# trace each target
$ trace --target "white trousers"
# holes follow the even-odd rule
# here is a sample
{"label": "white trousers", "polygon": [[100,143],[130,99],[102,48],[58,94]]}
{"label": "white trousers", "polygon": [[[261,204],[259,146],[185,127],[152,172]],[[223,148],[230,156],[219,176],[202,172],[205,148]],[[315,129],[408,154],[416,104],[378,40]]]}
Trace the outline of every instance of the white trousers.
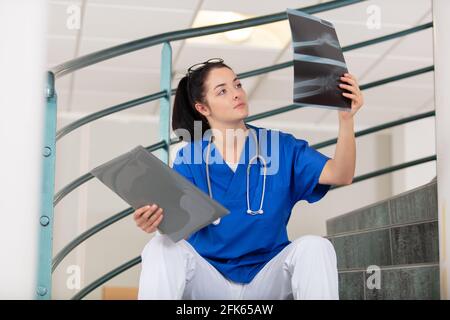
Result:
{"label": "white trousers", "polygon": [[141,255],[142,259],[138,299],[232,300],[238,299],[251,300],[269,299],[276,300],[294,299],[298,300],[313,299],[338,299],[338,277],[336,255],[334,248],[330,241],[322,237],[311,235],[303,236],[293,241],[263,267],[251,282],[247,284],[236,283],[226,278],[219,272],[206,260],[185,240],[175,243],[166,236],[156,231],[155,235],[145,247]]}

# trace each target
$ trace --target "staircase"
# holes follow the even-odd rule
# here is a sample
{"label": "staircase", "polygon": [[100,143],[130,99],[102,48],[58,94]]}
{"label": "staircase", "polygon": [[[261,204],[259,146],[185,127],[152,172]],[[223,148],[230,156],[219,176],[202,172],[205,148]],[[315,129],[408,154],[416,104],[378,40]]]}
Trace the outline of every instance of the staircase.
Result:
{"label": "staircase", "polygon": [[[439,250],[437,212],[437,185],[435,179],[431,183],[391,198],[334,218],[327,221],[327,237],[333,244],[336,250],[339,275],[340,299],[345,300],[440,299],[439,268]],[[374,271],[368,271],[368,266],[379,266],[380,284],[374,286]]]}

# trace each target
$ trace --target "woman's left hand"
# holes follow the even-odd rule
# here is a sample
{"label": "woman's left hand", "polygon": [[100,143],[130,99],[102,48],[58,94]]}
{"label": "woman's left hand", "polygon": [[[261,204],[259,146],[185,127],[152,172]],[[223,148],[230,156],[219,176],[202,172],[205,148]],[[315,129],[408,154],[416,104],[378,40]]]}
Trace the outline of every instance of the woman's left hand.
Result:
{"label": "woman's left hand", "polygon": [[352,100],[351,107],[351,112],[343,111],[338,112],[342,120],[349,119],[353,117],[356,113],[362,106],[364,102],[363,96],[356,79],[352,74],[346,73],[345,72],[344,76],[340,77],[342,83],[338,86],[342,89],[350,92],[343,92],[342,95]]}

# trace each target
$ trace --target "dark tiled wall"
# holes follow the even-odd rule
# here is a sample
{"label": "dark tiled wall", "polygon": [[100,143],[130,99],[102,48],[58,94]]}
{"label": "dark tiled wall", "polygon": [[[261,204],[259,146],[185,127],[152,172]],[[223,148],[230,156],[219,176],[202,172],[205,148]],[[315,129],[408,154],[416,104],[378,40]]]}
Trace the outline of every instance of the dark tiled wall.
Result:
{"label": "dark tiled wall", "polygon": [[[396,197],[327,221],[327,237],[333,244],[337,255],[339,274],[339,283],[340,299],[346,300],[407,299],[439,299],[439,244],[437,214],[437,197],[436,182]],[[381,266],[381,289],[369,289],[366,282],[371,273],[366,273],[366,268],[371,265]]]}
{"label": "dark tiled wall", "polygon": [[437,219],[437,184],[433,183],[406,193],[400,195],[396,197],[349,213],[329,220],[327,222],[327,235],[333,235],[341,233],[372,229],[393,225],[413,223]]}
{"label": "dark tiled wall", "polygon": [[411,193],[409,193],[389,201],[390,207],[391,220],[392,224],[402,224],[428,220],[437,219],[437,184],[433,184]]}
{"label": "dark tiled wall", "polygon": [[391,230],[392,242],[392,258],[393,264],[404,264],[425,263],[432,262],[439,263],[439,247],[438,226],[438,222],[433,222],[429,223],[425,223],[392,228]]}
{"label": "dark tiled wall", "polygon": [[359,271],[354,272],[345,272],[339,273],[339,300],[365,300],[365,272]]}
{"label": "dark tiled wall", "polygon": [[374,274],[364,272],[366,271],[339,272],[339,300],[435,300],[440,298],[439,277],[439,265],[432,265],[430,266],[419,266],[390,269],[380,269],[380,288],[370,288],[366,282],[373,283],[369,278]]}
{"label": "dark tiled wall", "polygon": [[365,268],[370,265],[374,265],[383,266],[392,264],[389,230],[387,228],[386,230],[382,230],[366,232],[353,235],[335,237],[331,239],[337,255],[338,269],[342,269]]}
{"label": "dark tiled wall", "polygon": [[377,205],[356,211],[344,216],[338,217],[336,219],[328,220],[327,223],[327,234],[331,235],[350,231],[354,231],[375,228],[386,226],[390,225],[388,202],[377,204]]}
{"label": "dark tiled wall", "polygon": [[410,267],[398,269],[386,270],[381,270],[381,284],[380,289],[371,289],[365,288],[366,296],[366,300],[406,300],[434,300],[440,298],[439,266],[430,266],[428,267]]}
{"label": "dark tiled wall", "polygon": [[438,222],[427,222],[423,223],[408,225],[358,233],[331,237],[328,238],[333,244],[336,252],[338,267],[339,270],[357,269],[365,268],[370,265],[384,266],[404,264],[429,263],[439,263]]}

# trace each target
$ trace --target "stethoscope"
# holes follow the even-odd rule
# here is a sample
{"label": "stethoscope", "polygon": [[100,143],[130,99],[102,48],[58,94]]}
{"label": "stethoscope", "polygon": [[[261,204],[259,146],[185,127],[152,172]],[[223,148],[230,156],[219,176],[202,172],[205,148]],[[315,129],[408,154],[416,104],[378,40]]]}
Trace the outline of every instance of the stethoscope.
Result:
{"label": "stethoscope", "polygon": [[[267,167],[266,160],[260,154],[259,144],[257,139],[256,134],[252,128],[249,129],[253,136],[255,141],[256,147],[256,155],[250,159],[247,167],[246,186],[247,214],[254,215],[259,214],[263,214],[264,212],[262,208],[264,200],[265,194],[266,179]],[[263,186],[259,209],[255,211],[250,209],[249,190],[249,181],[251,164],[258,159],[260,159],[264,167]],[[213,137],[211,134],[207,148],[207,153],[205,161],[206,165],[206,173],[209,196],[213,198],[211,187],[209,171],[209,164],[210,150]],[[220,218],[219,218],[213,222],[214,226],[220,223]]]}

